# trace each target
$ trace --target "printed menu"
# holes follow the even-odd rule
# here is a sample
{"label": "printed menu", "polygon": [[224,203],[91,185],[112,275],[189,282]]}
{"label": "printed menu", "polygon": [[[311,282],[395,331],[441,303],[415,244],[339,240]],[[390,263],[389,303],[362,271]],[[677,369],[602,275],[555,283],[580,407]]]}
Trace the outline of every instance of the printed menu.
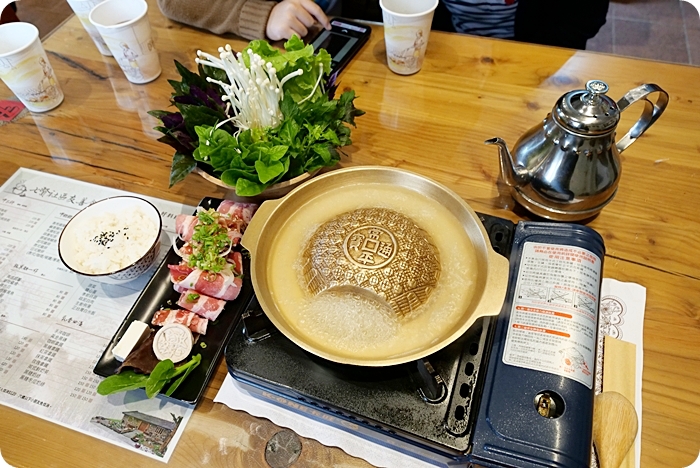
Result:
{"label": "printed menu", "polygon": [[106,441],[167,462],[194,408],[161,396],[149,400],[142,389],[103,397],[96,393],[96,387],[102,378],[92,373],[94,366],[171,245],[176,214],[193,212],[193,207],[143,196],[159,209],[164,222],[159,257],[149,272],[126,284],[110,285],[77,276],[63,265],[58,256],[58,239],[65,224],[78,212],[95,201],[115,195],[130,195],[127,192],[21,168],[0,189],[0,403]]}

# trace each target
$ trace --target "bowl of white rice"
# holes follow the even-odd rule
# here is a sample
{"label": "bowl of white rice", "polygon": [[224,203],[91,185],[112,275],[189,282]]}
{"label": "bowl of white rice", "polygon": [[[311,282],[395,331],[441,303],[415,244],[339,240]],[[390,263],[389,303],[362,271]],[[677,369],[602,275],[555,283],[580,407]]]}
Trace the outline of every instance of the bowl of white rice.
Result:
{"label": "bowl of white rice", "polygon": [[146,200],[131,196],[116,196],[96,202],[76,214],[65,226],[59,238],[58,251],[62,263],[75,273],[106,283],[123,283],[134,279],[147,271],[157,257],[160,247],[162,220],[158,209]]}

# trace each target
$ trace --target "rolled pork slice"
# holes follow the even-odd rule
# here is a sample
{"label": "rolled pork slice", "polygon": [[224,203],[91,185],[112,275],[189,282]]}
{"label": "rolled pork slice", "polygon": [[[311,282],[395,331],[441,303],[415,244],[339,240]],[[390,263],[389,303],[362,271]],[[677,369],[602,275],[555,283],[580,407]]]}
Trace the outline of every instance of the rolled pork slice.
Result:
{"label": "rolled pork slice", "polygon": [[239,219],[244,221],[246,226],[249,223],[258,207],[258,204],[236,202],[229,200],[222,201],[217,209],[220,213],[228,215],[232,220]]}
{"label": "rolled pork slice", "polygon": [[[198,216],[181,214],[176,216],[176,233],[180,238],[186,242],[190,242],[194,234],[195,227],[199,222]],[[242,232],[247,224],[243,220],[237,219],[233,221],[228,220],[222,217],[219,222],[224,227],[227,229],[227,235],[231,241],[233,246],[238,245],[242,236]]]}
{"label": "rolled pork slice", "polygon": [[156,311],[151,322],[152,325],[161,326],[173,323],[181,324],[187,326],[192,332],[204,335],[206,334],[208,320],[199,316],[192,312],[186,310],[176,309],[161,309],[163,310]]}
{"label": "rolled pork slice", "polygon": [[176,234],[182,239],[187,242],[191,240],[194,233],[194,228],[198,222],[198,218],[195,216],[182,214],[178,214],[176,218]]}
{"label": "rolled pork slice", "polygon": [[[234,272],[230,268],[226,268],[218,273],[207,272],[197,269],[193,269],[183,263],[179,265],[168,265],[171,273],[171,279],[176,286],[194,290],[199,293],[215,298],[225,300],[235,300],[239,294],[242,284],[241,278],[236,277]],[[231,268],[235,267],[232,263]],[[176,290],[181,291],[177,287]]]}
{"label": "rolled pork slice", "polygon": [[226,304],[226,301],[214,298],[198,293],[194,290],[185,290],[181,295],[177,303],[181,307],[190,311],[202,317],[212,321],[216,320]]}
{"label": "rolled pork slice", "polygon": [[241,252],[235,251],[231,251],[227,257],[227,261],[233,266],[233,271],[234,275],[239,276],[243,275],[243,269],[242,256]]}
{"label": "rolled pork slice", "polygon": [[239,244],[242,237],[242,233],[245,229],[240,229],[236,227],[233,227],[229,226],[228,228],[227,235],[231,241],[232,245],[233,246],[237,246]]}

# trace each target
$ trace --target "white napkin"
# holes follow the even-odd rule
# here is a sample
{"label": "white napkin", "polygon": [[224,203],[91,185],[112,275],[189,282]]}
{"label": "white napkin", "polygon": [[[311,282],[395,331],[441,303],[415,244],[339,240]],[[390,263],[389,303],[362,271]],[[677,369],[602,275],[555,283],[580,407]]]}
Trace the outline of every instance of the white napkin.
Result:
{"label": "white napkin", "polygon": [[222,403],[235,410],[242,410],[254,416],[268,419],[278,426],[291,429],[300,436],[316,440],[324,445],[339,447],[350,455],[362,459],[375,466],[385,468],[421,468],[439,466],[424,462],[390,448],[367,440],[292,411],[262,400],[252,395],[242,387],[228,374],[214,401]]}

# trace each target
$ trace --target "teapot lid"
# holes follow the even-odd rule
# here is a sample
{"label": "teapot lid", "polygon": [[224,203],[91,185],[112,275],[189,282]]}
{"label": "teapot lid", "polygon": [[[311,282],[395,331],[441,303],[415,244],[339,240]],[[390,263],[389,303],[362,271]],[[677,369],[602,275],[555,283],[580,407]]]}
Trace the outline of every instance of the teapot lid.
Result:
{"label": "teapot lid", "polygon": [[619,109],[616,103],[605,94],[609,88],[605,82],[598,80],[591,80],[586,83],[586,89],[572,91],[562,96],[553,109],[553,116],[558,123],[565,128],[580,134],[598,134],[607,133],[616,127],[620,117]]}

